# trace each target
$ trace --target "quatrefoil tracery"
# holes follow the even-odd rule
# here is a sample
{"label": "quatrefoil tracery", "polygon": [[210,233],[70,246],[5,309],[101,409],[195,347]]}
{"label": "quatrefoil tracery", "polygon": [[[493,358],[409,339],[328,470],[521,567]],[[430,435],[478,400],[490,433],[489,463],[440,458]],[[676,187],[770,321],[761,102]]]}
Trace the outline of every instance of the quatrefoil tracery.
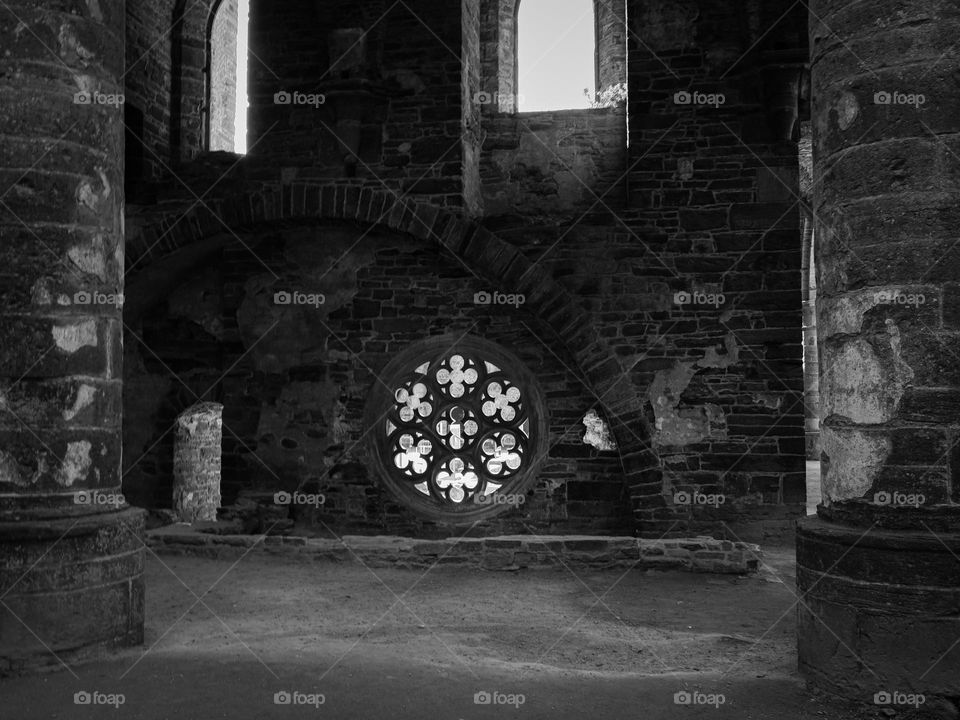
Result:
{"label": "quatrefoil tracery", "polygon": [[498,366],[472,353],[454,353],[434,363],[424,363],[394,386],[394,403],[386,422],[386,429],[391,438],[394,471],[423,494],[445,503],[461,504],[477,495],[488,495],[499,489],[524,467],[530,436],[530,423],[520,387]]}

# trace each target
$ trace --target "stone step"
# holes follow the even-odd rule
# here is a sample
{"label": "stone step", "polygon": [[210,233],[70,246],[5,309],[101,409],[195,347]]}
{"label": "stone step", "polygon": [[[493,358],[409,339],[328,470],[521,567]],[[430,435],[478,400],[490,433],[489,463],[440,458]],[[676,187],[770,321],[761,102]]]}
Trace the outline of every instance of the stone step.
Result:
{"label": "stone step", "polygon": [[436,564],[464,566],[487,570],[516,570],[524,568],[571,567],[584,568],[679,569],[688,571],[733,574],[757,573],[763,562],[759,545],[702,537],[661,539],[657,540],[628,537],[555,535],[547,536],[524,535],[430,540],[393,536],[364,536],[346,535],[339,539],[325,539],[288,534],[281,536],[226,534],[209,527],[177,524],[148,531],[148,543],[158,552],[216,557],[240,554],[250,549],[288,556],[294,559],[353,561],[376,567],[430,567]]}

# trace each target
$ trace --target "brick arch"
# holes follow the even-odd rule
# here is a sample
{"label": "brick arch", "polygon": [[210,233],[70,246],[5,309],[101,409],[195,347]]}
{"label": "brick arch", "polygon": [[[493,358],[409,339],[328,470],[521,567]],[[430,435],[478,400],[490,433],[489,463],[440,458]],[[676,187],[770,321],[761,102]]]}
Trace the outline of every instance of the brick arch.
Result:
{"label": "brick arch", "polygon": [[433,240],[504,292],[525,294],[527,307],[551,329],[576,360],[580,376],[598,399],[616,440],[639,534],[645,534],[645,521],[662,520],[672,516],[663,499],[659,460],[650,443],[651,432],[644,408],[644,398],[621,363],[595,329],[589,313],[542,267],[536,266],[517,249],[474,221],[432,204],[400,200],[389,192],[340,183],[316,185],[303,183],[240,193],[194,208],[170,221],[164,216],[132,233],[126,243],[127,295],[134,301],[139,281],[150,274],[150,269],[198,248],[212,252],[234,240],[230,232],[281,221],[342,220],[383,227],[427,241]]}

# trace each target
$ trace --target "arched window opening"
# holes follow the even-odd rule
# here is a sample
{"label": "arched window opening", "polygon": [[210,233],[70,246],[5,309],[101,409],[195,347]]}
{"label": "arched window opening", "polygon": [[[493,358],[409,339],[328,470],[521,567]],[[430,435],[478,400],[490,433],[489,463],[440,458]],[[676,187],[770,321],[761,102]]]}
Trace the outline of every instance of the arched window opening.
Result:
{"label": "arched window opening", "polygon": [[517,109],[522,112],[590,108],[596,95],[596,24],[593,0],[521,0],[517,23],[518,80],[517,85]]}
{"label": "arched window opening", "polygon": [[249,0],[222,0],[211,21],[209,34],[208,97],[208,148],[212,151],[246,153],[247,74],[247,49]]}

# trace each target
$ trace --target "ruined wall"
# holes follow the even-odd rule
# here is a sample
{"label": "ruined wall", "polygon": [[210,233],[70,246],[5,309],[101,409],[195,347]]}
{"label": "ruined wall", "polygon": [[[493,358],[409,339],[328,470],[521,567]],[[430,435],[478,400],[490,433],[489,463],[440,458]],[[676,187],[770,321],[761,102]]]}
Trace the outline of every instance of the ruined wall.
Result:
{"label": "ruined wall", "polygon": [[132,2],[126,4],[126,65],[124,79],[125,109],[128,113],[128,127],[135,125],[129,119],[130,112],[142,115],[142,146],[127,134],[128,154],[133,152],[142,156],[142,179],[155,179],[164,173],[163,163],[168,163],[171,153],[171,98],[173,77],[171,36],[170,29],[174,14],[174,0],[158,0],[154,2]]}
{"label": "ruined wall", "polygon": [[[788,8],[788,3],[732,4],[639,0],[631,4],[630,88],[631,173],[628,180],[635,252],[625,263],[631,265],[630,291],[645,294],[644,311],[622,327],[623,337],[639,350],[632,376],[646,387],[659,432],[656,440],[665,471],[663,489],[671,511],[660,515],[666,525],[673,514],[683,517],[758,523],[772,530],[781,517],[800,514],[805,494],[802,391],[801,236],[798,207],[798,96],[805,53],[805,16],[799,7],[775,22]],[[680,506],[675,493],[696,491],[727,497],[716,509]],[[623,301],[620,296],[607,305],[611,310]]]}
{"label": "ruined wall", "polygon": [[[286,168],[287,177],[356,177],[445,206],[475,208],[475,204],[464,200],[464,164],[470,164],[462,133],[469,116],[464,105],[464,69],[461,59],[466,41],[467,52],[476,53],[477,42],[463,36],[462,13],[476,13],[473,1],[453,4],[436,0],[390,6],[382,0],[326,2],[320,7],[306,0],[280,4],[256,3],[251,10],[251,51],[263,61],[251,67],[250,154],[269,158]],[[344,28],[369,28],[361,43],[339,42],[331,33]],[[276,93],[290,92],[290,104],[275,104]]]}
{"label": "ruined wall", "polygon": [[[798,114],[804,38],[797,34],[803,18],[787,16],[752,53],[746,52],[784,11],[768,8],[639,2],[632,5],[631,28],[637,35],[631,47],[630,150],[625,150],[626,118],[619,109],[483,116],[485,224],[524,249],[581,299],[645,395],[664,478],[655,494],[641,498],[648,527],[670,527],[677,519],[685,530],[724,533],[724,521],[751,538],[789,537],[792,519],[802,514],[805,495],[802,359],[798,161],[793,122]],[[713,105],[699,104],[702,95],[725,96]]]}
{"label": "ruined wall", "polygon": [[[568,368],[576,364],[551,338],[550,330],[521,306],[476,304],[474,293],[491,289],[434,244],[397,234],[342,223],[263,233],[251,245],[258,256],[235,244],[184,282],[142,321],[142,336],[150,351],[139,352],[141,368],[129,382],[151,396],[128,397],[128,404],[159,408],[140,444],[148,456],[133,467],[126,480],[127,491],[158,507],[169,507],[172,436],[161,437],[176,413],[196,400],[180,383],[165,384],[168,365],[198,394],[214,386],[208,398],[223,402],[223,489],[225,503],[232,503],[242,491],[274,492],[300,485],[327,498],[317,517],[337,532],[445,535],[450,530],[425,521],[397,503],[375,475],[363,438],[365,401],[380,369],[401,350],[428,336],[467,332],[501,344],[520,357],[538,379],[547,402],[551,448],[533,489],[520,509],[481,524],[476,532],[524,532],[526,526],[548,532],[632,533],[632,520],[618,453],[585,445],[583,415],[597,403]],[[284,291],[323,295],[323,302],[304,306],[277,305],[273,294]]]}
{"label": "ruined wall", "polygon": [[[250,50],[264,62],[251,66],[251,154],[238,169],[243,182],[291,183],[300,178],[343,178],[472,214],[574,294],[615,356],[603,367],[619,377],[624,367],[643,398],[661,470],[630,481],[638,520],[650,531],[726,533],[721,522],[734,523],[751,540],[785,531],[803,508],[804,494],[799,212],[793,205],[797,188],[796,122],[801,100],[805,19],[794,11],[770,29],[787,8],[751,2],[738,6],[638,1],[631,4],[630,107],[512,115],[483,91],[502,90],[515,60],[514,4],[471,0],[389,7],[384,1],[254,4]],[[142,387],[151,399],[133,411],[152,425],[172,422],[248,345],[241,329],[247,278],[263,267],[240,245],[235,255],[191,278],[143,325],[144,338],[184,374],[185,384],[166,384],[156,362],[141,347],[128,362],[130,387]],[[238,460],[258,444],[261,409],[283,396],[285,382],[299,382],[283,363],[257,370],[271,377],[272,397],[238,384],[235,405],[225,401],[225,425],[242,427],[234,438],[225,428],[225,470],[234,462],[237,488],[249,481]],[[598,13],[601,76],[617,74],[626,54],[627,30],[618,23],[623,6],[610,1]],[[131,471],[131,491],[163,503],[170,464],[159,447]],[[392,331],[371,315],[343,328],[343,344],[383,343]],[[178,172],[195,193],[203,193],[217,160],[205,157]],[[125,431],[134,447],[148,450],[156,437],[135,428]],[[289,338],[270,337],[256,350],[282,355]],[[278,462],[301,441],[290,437],[292,447],[264,448]],[[409,341],[439,330],[405,327]],[[361,309],[367,299],[381,310],[384,299],[356,292]],[[643,435],[640,419],[632,414],[627,434]],[[232,179],[225,178],[216,192],[230,194]],[[589,472],[591,461],[581,458],[576,473]],[[352,248],[347,264],[366,262]],[[321,406],[329,396],[315,394],[310,402]],[[435,267],[414,282],[428,284]],[[577,401],[579,417],[590,407]],[[214,220],[210,233],[225,232]]]}
{"label": "ruined wall", "polygon": [[481,171],[485,213],[488,225],[500,229],[520,226],[556,227],[581,219],[584,214],[598,208],[597,197],[606,193],[603,203],[622,208],[624,191],[622,181],[627,157],[625,108],[595,110],[576,110],[515,114],[501,114],[483,119],[484,141]]}

